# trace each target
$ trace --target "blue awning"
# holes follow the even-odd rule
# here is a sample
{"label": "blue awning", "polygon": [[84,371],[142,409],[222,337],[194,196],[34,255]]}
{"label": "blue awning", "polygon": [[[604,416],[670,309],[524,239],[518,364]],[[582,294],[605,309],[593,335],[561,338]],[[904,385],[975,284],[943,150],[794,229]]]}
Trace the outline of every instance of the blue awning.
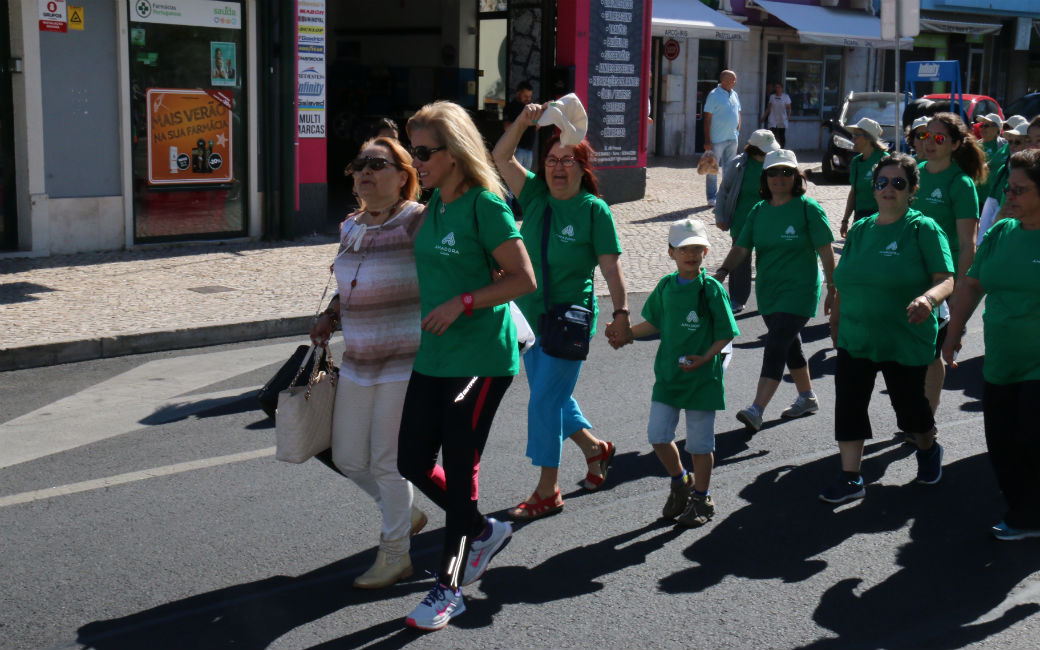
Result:
{"label": "blue awning", "polygon": [[[753,0],[753,5],[763,9],[796,30],[800,41],[804,43],[850,47],[869,47],[883,49],[894,49],[895,41],[881,39],[881,19],[861,11],[844,10],[810,5],[798,5],[770,0]],[[912,39],[906,38],[900,40],[900,49],[912,49]],[[752,6],[750,0],[748,6]]]}

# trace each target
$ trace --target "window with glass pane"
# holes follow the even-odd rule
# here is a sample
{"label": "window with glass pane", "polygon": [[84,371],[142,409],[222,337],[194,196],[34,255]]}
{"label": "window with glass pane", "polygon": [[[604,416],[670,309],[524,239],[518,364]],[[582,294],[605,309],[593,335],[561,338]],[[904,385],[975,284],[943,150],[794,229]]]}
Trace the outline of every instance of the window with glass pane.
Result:
{"label": "window with glass pane", "polygon": [[247,224],[245,183],[247,175],[246,65],[245,28],[242,3],[201,0],[170,0],[162,5],[163,14],[159,15],[156,5],[129,0],[129,34],[133,184],[135,242],[245,235]]}

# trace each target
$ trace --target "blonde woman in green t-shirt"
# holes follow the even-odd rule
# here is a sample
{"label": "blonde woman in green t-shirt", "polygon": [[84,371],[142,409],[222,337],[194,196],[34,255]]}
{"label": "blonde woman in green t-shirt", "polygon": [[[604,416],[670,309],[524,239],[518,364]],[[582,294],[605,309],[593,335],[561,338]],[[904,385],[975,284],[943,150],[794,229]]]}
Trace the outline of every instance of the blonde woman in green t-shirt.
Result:
{"label": "blonde woman in green t-shirt", "polygon": [[[406,619],[406,625],[425,630],[441,629],[465,609],[461,587],[479,579],[492,558],[510,541],[511,525],[480,514],[477,502],[480,458],[498,405],[519,368],[517,337],[507,302],[536,288],[533,270],[479,131],[463,108],[445,100],[424,106],[407,124],[414,166],[424,187],[433,190],[425,219],[414,243],[421,307],[421,341],[405,397],[398,447],[398,466],[402,475],[445,511],[445,537],[437,580],[429,593]],[[500,270],[498,282],[492,282],[491,259]],[[442,465],[435,464],[440,453]]]}

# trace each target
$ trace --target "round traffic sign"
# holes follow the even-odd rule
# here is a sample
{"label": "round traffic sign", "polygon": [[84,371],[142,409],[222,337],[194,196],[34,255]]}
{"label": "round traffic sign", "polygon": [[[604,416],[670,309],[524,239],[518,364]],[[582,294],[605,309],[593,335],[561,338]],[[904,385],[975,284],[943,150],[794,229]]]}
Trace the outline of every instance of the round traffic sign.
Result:
{"label": "round traffic sign", "polygon": [[664,55],[668,60],[673,61],[679,56],[680,50],[680,44],[675,40],[670,38],[665,41],[663,48]]}

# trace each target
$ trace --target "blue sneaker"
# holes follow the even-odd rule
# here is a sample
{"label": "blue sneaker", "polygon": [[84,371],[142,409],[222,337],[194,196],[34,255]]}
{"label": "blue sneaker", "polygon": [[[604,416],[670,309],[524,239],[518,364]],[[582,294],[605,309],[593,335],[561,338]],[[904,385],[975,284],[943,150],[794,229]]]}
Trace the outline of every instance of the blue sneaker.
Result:
{"label": "blue sneaker", "polygon": [[461,589],[453,591],[438,581],[419,605],[406,617],[406,624],[411,627],[428,631],[438,630],[444,628],[452,618],[464,612],[466,608],[463,599]]}
{"label": "blue sneaker", "polygon": [[918,449],[915,455],[917,459],[918,467],[916,482],[925,485],[933,485],[939,482],[942,476],[942,466],[943,448],[939,443],[935,443],[932,448],[925,450]]}
{"label": "blue sneaker", "polygon": [[1012,541],[1036,537],[1040,537],[1040,529],[1019,529],[1008,526],[1005,521],[1002,521],[991,527],[991,532],[996,539],[1006,541]]}
{"label": "blue sneaker", "polygon": [[491,533],[486,540],[475,540],[471,543],[471,547],[467,557],[461,585],[466,586],[478,580],[484,574],[490,561],[511,541],[512,527],[509,522],[501,522],[488,516],[487,525],[491,527]]}
{"label": "blue sneaker", "polygon": [[820,500],[828,503],[837,504],[862,498],[865,496],[865,487],[862,477],[857,481],[850,480],[843,474],[840,478],[818,495]]}

